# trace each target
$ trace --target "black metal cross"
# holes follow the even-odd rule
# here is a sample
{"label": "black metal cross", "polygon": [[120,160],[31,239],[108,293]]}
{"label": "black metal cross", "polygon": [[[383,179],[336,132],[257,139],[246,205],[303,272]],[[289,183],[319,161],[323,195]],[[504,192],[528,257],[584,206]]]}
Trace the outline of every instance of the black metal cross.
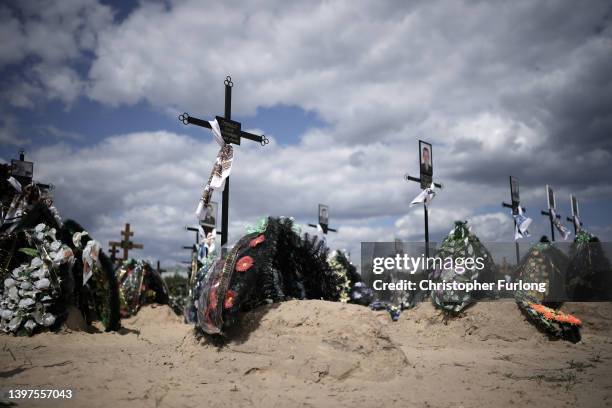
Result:
{"label": "black metal cross", "polygon": [[[327,235],[328,232],[337,232],[337,229],[331,228],[329,226],[328,220],[330,219],[327,217],[327,222],[323,222],[321,218],[320,214],[319,215],[320,221],[318,225],[309,223],[308,226],[312,227],[313,228],[317,228],[319,224],[322,230],[324,235]],[[319,213],[322,213],[321,212],[321,208],[322,206],[328,209],[328,207],[321,204],[319,206]]]}
{"label": "black metal cross", "polygon": [[572,195],[570,195],[570,202],[572,211],[572,215],[571,217],[567,217],[566,220],[571,222],[574,227],[574,236],[576,237],[583,224],[583,223],[579,221],[579,216],[577,200],[576,196]]}
{"label": "black metal cross", "polygon": [[[541,214],[547,216],[550,222],[550,237],[552,242],[555,242],[555,226],[553,218],[553,212],[549,209],[555,209],[555,197],[552,188],[547,185],[546,188],[546,194],[548,201],[549,206],[548,211],[541,210]],[[559,214],[555,214],[558,220],[562,218]]]}
{"label": "black metal cross", "polygon": [[[520,204],[519,194],[518,187],[518,179],[511,176],[510,177],[511,204],[505,203],[507,202],[502,202],[502,206],[506,208],[511,208],[513,216],[519,214],[518,208]],[[519,241],[515,239],[515,247],[517,266],[520,262]],[[516,220],[514,220],[515,230],[517,227]],[[526,207],[522,207],[522,211],[526,211]]]}
{"label": "black metal cross", "polygon": [[[424,224],[425,230],[424,235],[425,233],[425,255],[427,259],[429,256],[429,238],[428,215],[428,210],[427,205],[424,204],[423,209],[424,207]],[[407,174],[403,177],[407,181],[411,181],[421,183],[421,178],[414,177]],[[441,183],[435,183],[434,181],[434,186],[442,190],[443,186]]]}
{"label": "black metal cross", "polygon": [[[239,145],[242,138],[259,142],[263,147],[270,142],[264,135],[261,136],[249,133],[241,130],[241,123],[236,121],[231,121],[231,100],[233,83],[231,77],[227,76],[224,82],[225,86],[225,108],[224,117],[216,116],[225,143],[230,143]],[[227,243],[228,239],[229,200],[229,177],[226,177],[222,198],[222,215],[221,244],[222,248]],[[211,125],[208,121],[189,116],[188,112],[179,115],[179,120],[186,125],[191,124],[211,129]]]}

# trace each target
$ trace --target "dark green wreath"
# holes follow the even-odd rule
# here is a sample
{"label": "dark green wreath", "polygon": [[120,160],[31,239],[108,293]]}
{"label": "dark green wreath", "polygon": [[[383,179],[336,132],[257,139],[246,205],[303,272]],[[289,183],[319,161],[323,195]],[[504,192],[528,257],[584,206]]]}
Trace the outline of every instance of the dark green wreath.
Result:
{"label": "dark green wreath", "polygon": [[569,264],[569,260],[565,254],[556,247],[544,235],[538,243],[533,246],[523,258],[517,268],[516,277],[524,282],[535,283],[547,283],[546,291],[542,293],[535,291],[515,291],[515,300],[517,305],[530,322],[534,324],[537,328],[553,338],[564,339],[575,343],[581,340],[580,328],[581,323],[578,319],[570,315],[563,314],[557,310],[566,298],[565,283],[565,274]]}
{"label": "dark green wreath", "polygon": [[612,268],[609,260],[606,256],[601,243],[598,238],[585,231],[579,231],[570,249],[570,260],[565,280],[568,299],[575,301],[608,301],[612,300]]}
{"label": "dark green wreath", "polygon": [[[456,221],[455,226],[441,244],[435,256],[444,260],[448,258],[454,259],[471,257],[476,258],[481,257],[484,264],[484,269],[467,269],[462,273],[457,273],[457,268],[447,269],[435,269],[430,272],[430,276],[434,282],[447,281],[467,282],[476,281],[486,283],[494,282],[497,272],[497,268],[490,253],[476,235],[472,233],[467,225],[467,221]],[[487,296],[495,296],[495,292],[491,293],[486,293],[479,291],[469,292],[465,291],[442,290],[431,292],[432,301],[435,306],[451,314],[458,314],[478,299]]]}
{"label": "dark green wreath", "polygon": [[76,247],[72,238],[75,233],[83,232],[84,228],[73,220],[66,220],[61,230],[61,239],[71,247],[75,256],[75,263],[73,269],[73,273],[75,281],[75,296],[78,307],[83,313],[88,324],[97,319],[101,321],[106,331],[117,331],[120,327],[119,300],[119,291],[113,263],[103,251],[99,252],[100,266],[93,269],[93,275],[83,287],[83,264],[82,257],[83,249],[91,238],[86,235],[81,237],[80,248]]}
{"label": "dark green wreath", "polygon": [[338,301],[342,293],[342,278],[330,266],[327,261],[329,251],[324,242],[307,234],[302,237],[295,230],[293,222],[290,218],[268,218],[260,227],[242,237],[225,258],[212,265],[202,283],[202,289],[199,297],[197,314],[198,324],[203,331],[210,334],[221,334],[236,323],[239,312],[247,311],[264,304],[284,301],[290,299],[320,299]]}

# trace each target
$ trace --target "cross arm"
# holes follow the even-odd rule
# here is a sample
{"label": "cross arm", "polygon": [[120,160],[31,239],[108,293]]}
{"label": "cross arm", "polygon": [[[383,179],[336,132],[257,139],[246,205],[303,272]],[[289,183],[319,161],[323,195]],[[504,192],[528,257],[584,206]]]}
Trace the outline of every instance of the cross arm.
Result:
{"label": "cross arm", "polygon": [[244,138],[254,141],[258,142],[263,145],[268,144],[269,142],[265,135],[260,136],[248,132],[242,131],[241,132],[241,137]]}
{"label": "cross arm", "polygon": [[206,128],[211,129],[211,126],[209,122],[195,117],[191,117],[188,113],[184,113],[180,115],[179,116],[179,120],[185,125],[191,124]]}
{"label": "cross arm", "polygon": [[[337,229],[334,229],[329,227],[328,226],[327,231],[336,232],[337,232]],[[313,228],[318,228],[318,225],[309,223],[308,226],[312,227]]]}
{"label": "cross arm", "polygon": [[[502,207],[508,208],[512,208],[512,204],[507,204],[509,203],[502,202]],[[525,207],[521,206],[522,210],[525,212],[528,210]]]}
{"label": "cross arm", "polygon": [[[412,181],[420,183],[421,181],[421,179],[416,177],[411,176],[407,174],[404,177],[406,181]],[[443,184],[434,182],[434,186],[440,189],[444,188],[443,187]]]}
{"label": "cross arm", "polygon": [[[546,211],[542,210],[541,213],[542,215],[549,216],[551,215],[549,211]],[[556,218],[559,219],[561,219],[561,216],[558,214],[556,214]]]}
{"label": "cross arm", "polygon": [[[209,121],[190,116],[188,113],[184,113],[179,116],[179,120],[185,125],[191,124],[209,129],[212,129]],[[242,131],[240,133],[240,137],[243,138],[258,142],[263,146],[267,145],[269,143],[269,139],[264,135],[260,136],[248,132]]]}

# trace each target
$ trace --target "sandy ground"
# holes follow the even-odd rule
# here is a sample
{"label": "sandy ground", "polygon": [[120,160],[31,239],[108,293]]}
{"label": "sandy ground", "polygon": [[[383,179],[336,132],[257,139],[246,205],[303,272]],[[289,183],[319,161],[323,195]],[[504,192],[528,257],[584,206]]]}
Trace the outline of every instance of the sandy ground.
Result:
{"label": "sandy ground", "polygon": [[582,343],[550,341],[525,320],[513,302],[480,303],[469,309],[464,317],[444,324],[429,302],[403,314],[399,322],[393,323],[385,312],[373,312],[364,307],[319,301],[292,301],[259,309],[244,316],[244,324],[233,335],[233,340],[222,346],[196,339],[192,328],[186,325],[165,306],[146,307],[135,317],[123,322],[124,328],[118,333],[90,333],[74,330],[41,334],[28,339],[0,335],[0,388],[71,388],[76,397],[69,401],[18,401],[16,406],[157,407],[369,407],[603,407],[612,405],[612,303],[568,304],[563,309],[574,313],[585,322]]}

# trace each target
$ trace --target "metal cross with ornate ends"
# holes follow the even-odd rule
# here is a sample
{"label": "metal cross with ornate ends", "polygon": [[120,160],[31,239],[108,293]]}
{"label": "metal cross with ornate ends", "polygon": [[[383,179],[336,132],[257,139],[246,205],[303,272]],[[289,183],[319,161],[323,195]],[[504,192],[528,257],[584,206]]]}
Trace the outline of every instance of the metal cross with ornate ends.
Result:
{"label": "metal cross with ornate ends", "polygon": [[[241,130],[241,123],[236,121],[231,120],[231,100],[233,83],[231,77],[227,76],[224,82],[225,88],[225,108],[224,117],[216,116],[216,120],[219,126],[224,143],[228,145],[233,144],[240,145],[242,138],[258,142],[263,146],[267,145],[269,142],[265,135],[260,136],[247,132]],[[229,198],[229,175],[225,180],[225,185],[222,198],[222,212],[221,245],[224,246],[228,242]],[[177,118],[185,125],[191,124],[207,128],[212,130],[212,126],[209,121],[190,116],[188,113],[183,113]]]}
{"label": "metal cross with ornate ends", "polygon": [[119,242],[113,241],[109,242],[109,246],[113,247],[118,247],[123,249],[123,256],[122,260],[128,260],[129,250],[134,249],[143,249],[143,245],[134,243],[130,239],[134,234],[134,232],[130,230],[130,224],[126,222],[125,226],[125,230],[121,232],[122,237],[123,239]]}

